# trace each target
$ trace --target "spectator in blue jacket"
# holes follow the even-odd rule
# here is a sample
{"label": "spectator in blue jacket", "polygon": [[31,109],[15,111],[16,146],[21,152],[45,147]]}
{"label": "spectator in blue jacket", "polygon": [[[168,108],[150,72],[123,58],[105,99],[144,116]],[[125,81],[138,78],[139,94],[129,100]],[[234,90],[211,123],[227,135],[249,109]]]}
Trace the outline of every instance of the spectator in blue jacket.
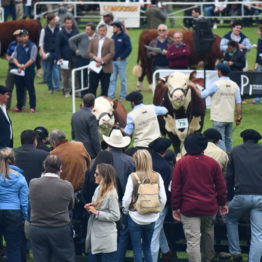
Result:
{"label": "spectator in blue jacket", "polygon": [[130,54],[132,49],[131,44],[130,38],[127,34],[123,32],[123,26],[121,22],[120,21],[116,21],[111,24],[112,26],[113,24],[113,30],[114,34],[112,37],[113,41],[114,39],[115,47],[115,55],[113,59],[113,73],[111,74],[110,83],[108,91],[108,97],[113,98],[115,97],[115,94],[117,86],[117,76],[119,75],[121,82],[121,90],[119,95],[120,99],[124,100],[127,94],[126,73],[127,58]]}
{"label": "spectator in blue jacket", "polygon": [[12,149],[8,148],[0,149],[0,236],[3,235],[6,242],[7,248],[7,262],[21,262],[21,241],[22,223],[27,219],[28,215],[28,188],[26,180],[22,174],[22,170],[12,164],[14,164],[14,154]]}

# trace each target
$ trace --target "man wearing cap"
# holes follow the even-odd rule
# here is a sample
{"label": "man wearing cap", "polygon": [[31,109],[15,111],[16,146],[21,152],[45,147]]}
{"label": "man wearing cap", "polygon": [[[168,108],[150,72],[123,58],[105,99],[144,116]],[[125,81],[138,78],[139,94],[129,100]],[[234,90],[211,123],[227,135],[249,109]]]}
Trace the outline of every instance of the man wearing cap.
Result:
{"label": "man wearing cap", "polygon": [[9,147],[13,147],[13,137],[12,126],[11,121],[7,113],[6,109],[6,105],[9,98],[9,90],[5,87],[0,85],[0,131],[0,148]]}
{"label": "man wearing cap", "polygon": [[97,30],[101,24],[105,24],[107,29],[106,36],[106,37],[110,38],[112,37],[114,32],[113,31],[113,26],[111,25],[114,19],[113,13],[109,11],[105,11],[103,14],[103,22],[102,20],[99,24],[98,23]]}
{"label": "man wearing cap", "polygon": [[262,218],[262,145],[258,144],[258,141],[262,138],[258,131],[251,129],[246,129],[240,134],[243,139],[243,144],[240,145],[233,148],[230,155],[227,171],[227,179],[229,206],[229,213],[227,217],[227,228],[229,251],[233,257],[234,260],[242,260],[241,251],[239,241],[238,226],[238,222],[244,213],[250,213],[251,237],[251,241],[248,261],[253,262],[259,262],[262,256]]}
{"label": "man wearing cap", "polygon": [[121,100],[125,99],[127,93],[126,74],[127,57],[130,55],[132,49],[131,44],[130,38],[127,34],[123,32],[123,26],[121,22],[120,21],[116,21],[111,24],[113,27],[114,34],[112,38],[114,40],[115,48],[115,55],[113,59],[113,72],[111,75],[110,79],[110,83],[108,93],[108,97],[111,98],[115,98],[115,94],[117,86],[117,76],[119,75],[121,82],[121,88],[120,93],[119,95]]}
{"label": "man wearing cap", "polygon": [[[219,164],[213,159],[203,154],[208,142],[206,137],[199,133],[188,134],[185,140],[184,144],[187,154],[177,162],[173,174],[171,192],[171,204],[174,219],[178,221],[182,221],[187,244],[187,248],[188,258],[190,262],[197,261],[211,261],[214,257],[214,225],[215,217],[218,211],[224,216],[228,211],[226,204],[227,200],[226,186],[223,175]],[[201,243],[201,252],[200,250]]]}
{"label": "man wearing cap", "polygon": [[41,149],[45,151],[50,152],[52,150],[51,148],[47,146],[48,140],[48,136],[49,134],[48,129],[42,126],[39,126],[35,128],[34,131],[36,134],[37,141],[37,145],[36,147],[37,149]]}
{"label": "man wearing cap", "polygon": [[159,115],[166,115],[168,111],[164,106],[146,105],[143,104],[143,95],[140,93],[135,91],[127,94],[126,100],[131,102],[132,111],[127,115],[127,123],[124,131],[126,134],[131,136],[133,133],[134,139],[134,147],[143,148],[148,148],[149,143],[161,136],[159,125],[157,117]]}
{"label": "man wearing cap", "polygon": [[6,107],[7,111],[10,107],[11,103],[12,93],[15,83],[15,75],[10,72],[11,69],[15,68],[15,66],[13,62],[12,61],[12,55],[16,47],[20,40],[20,29],[17,30],[15,30],[13,34],[15,37],[17,39],[11,42],[10,42],[7,48],[5,55],[5,57],[8,62],[9,66],[6,78],[6,87],[9,91],[9,99],[7,102]]}
{"label": "man wearing cap", "polygon": [[18,72],[24,72],[24,75],[16,75],[15,80],[17,92],[17,107],[11,111],[16,112],[21,112],[24,102],[24,96],[27,89],[29,94],[29,98],[30,108],[29,113],[35,113],[36,101],[35,89],[34,84],[35,72],[34,68],[38,50],[35,44],[29,40],[29,34],[27,30],[23,29],[19,33],[20,41],[12,54],[13,62],[18,69]]}
{"label": "man wearing cap", "polygon": [[204,154],[216,160],[219,164],[222,170],[223,174],[225,174],[227,165],[229,160],[228,157],[227,153],[217,146],[217,144],[222,138],[220,132],[213,128],[209,128],[203,132],[203,134],[208,140],[208,144],[206,150],[205,148]]}
{"label": "man wearing cap", "polygon": [[[103,134],[103,139],[107,144],[109,148],[109,152],[113,155],[113,165],[116,171],[117,178],[118,190],[119,202],[122,203],[122,199],[124,194],[127,182],[128,177],[131,173],[135,171],[135,166],[132,157],[125,154],[123,150],[130,144],[131,140],[130,136],[124,136],[119,129],[113,129],[109,137],[104,135]],[[122,217],[121,221],[124,226],[119,230],[118,235],[117,261],[117,262],[121,262],[125,260],[125,256],[128,245],[129,234],[127,226],[127,215],[122,213]]]}
{"label": "man wearing cap", "polygon": [[72,139],[78,141],[82,142],[92,159],[95,158],[101,149],[98,132],[97,122],[96,118],[94,114],[92,114],[92,110],[94,106],[95,100],[95,96],[90,93],[83,96],[83,107],[72,115],[71,123],[72,131]]}
{"label": "man wearing cap", "polygon": [[153,170],[161,175],[163,180],[167,197],[167,202],[165,208],[160,212],[158,220],[155,222],[154,231],[151,243],[151,249],[153,260],[153,262],[157,262],[159,255],[159,249],[161,249],[162,255],[162,261],[169,261],[168,258],[170,259],[172,256],[168,243],[163,226],[166,215],[168,210],[170,195],[168,188],[170,184],[171,176],[173,168],[169,163],[164,157],[167,150],[171,144],[171,140],[164,138],[157,138],[149,144],[149,147],[152,158],[153,166]]}
{"label": "man wearing cap", "polygon": [[226,152],[229,153],[232,148],[232,128],[234,120],[235,108],[236,110],[236,118],[235,116],[236,125],[240,125],[241,121],[241,101],[240,90],[237,84],[231,80],[228,76],[230,69],[228,65],[224,64],[218,64],[216,67],[219,79],[212,85],[207,87],[204,91],[200,91],[194,83],[190,81],[189,86],[194,89],[198,96],[204,99],[209,96],[211,96],[212,103],[210,117],[213,123],[213,127],[219,131],[222,136],[222,138],[219,143],[218,146]]}

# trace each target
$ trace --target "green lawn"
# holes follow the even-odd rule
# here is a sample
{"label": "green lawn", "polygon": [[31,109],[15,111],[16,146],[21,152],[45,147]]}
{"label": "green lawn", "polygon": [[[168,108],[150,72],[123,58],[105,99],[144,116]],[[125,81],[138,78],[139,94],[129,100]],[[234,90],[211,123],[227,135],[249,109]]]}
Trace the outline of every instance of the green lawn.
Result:
{"label": "green lawn", "polygon": [[[35,84],[37,96],[37,108],[36,106],[37,113],[33,114],[30,114],[26,112],[22,113],[10,113],[10,116],[13,122],[13,126],[15,142],[14,146],[19,146],[20,143],[19,138],[20,133],[25,129],[32,129],[39,125],[45,126],[50,130],[56,128],[64,130],[68,138],[72,138],[70,134],[71,130],[70,123],[72,108],[72,100],[69,98],[64,98],[61,93],[56,93],[52,95],[47,93],[47,86],[36,84],[41,81],[40,77],[35,79]],[[249,104],[243,106],[243,121],[241,126],[235,128],[233,139],[235,145],[240,143],[239,133],[244,129],[249,128],[254,128],[261,130],[261,121],[262,105],[247,105]],[[132,67],[136,64],[137,54],[137,50],[139,35],[142,30],[138,29],[129,29],[128,31],[131,38],[133,49],[128,61],[127,78],[129,92],[136,88],[136,79],[132,74]],[[258,38],[255,27],[251,28],[244,28],[243,33],[247,35],[250,39],[252,44],[257,43],[257,38]],[[0,59],[0,84],[4,84],[7,67],[7,63],[4,59]],[[253,68],[255,59],[256,50],[252,49],[248,54],[249,68]],[[152,93],[149,91],[143,91],[145,103],[152,103]],[[230,28],[224,27],[213,31],[222,37]],[[205,128],[212,126],[209,120],[209,112],[206,113]],[[14,91],[14,96],[12,100],[12,107],[15,107],[16,101]],[[129,112],[130,108],[128,103],[125,103],[126,108]],[[144,87],[147,87],[147,82],[144,80]],[[77,100],[77,106],[81,102],[79,98]]]}

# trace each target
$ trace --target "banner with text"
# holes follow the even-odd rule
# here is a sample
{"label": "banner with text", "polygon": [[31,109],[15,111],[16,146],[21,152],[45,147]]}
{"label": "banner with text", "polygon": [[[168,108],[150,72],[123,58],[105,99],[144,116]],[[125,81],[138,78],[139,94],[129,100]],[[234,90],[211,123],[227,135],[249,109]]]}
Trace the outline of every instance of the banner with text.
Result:
{"label": "banner with text", "polygon": [[114,20],[124,21],[126,28],[139,28],[140,26],[140,4],[138,3],[124,3],[119,2],[113,3],[107,3],[103,2],[102,4],[100,1],[100,13],[101,17],[105,12],[112,12],[114,16]]}

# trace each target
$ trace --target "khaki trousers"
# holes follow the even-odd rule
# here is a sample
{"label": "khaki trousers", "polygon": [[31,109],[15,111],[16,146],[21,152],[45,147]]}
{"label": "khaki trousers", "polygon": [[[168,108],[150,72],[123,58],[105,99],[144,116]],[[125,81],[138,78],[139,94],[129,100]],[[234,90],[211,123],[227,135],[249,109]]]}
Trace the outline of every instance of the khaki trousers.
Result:
{"label": "khaki trousers", "polygon": [[17,2],[19,3],[15,3],[16,11],[16,16],[17,18],[15,19],[19,20],[22,19],[24,15],[23,8],[23,3],[21,2]]}
{"label": "khaki trousers", "polygon": [[61,69],[61,76],[62,88],[65,94],[68,93],[70,93],[72,88],[71,83],[71,71],[70,69],[66,70],[67,69]]}
{"label": "khaki trousers", "polygon": [[183,225],[184,232],[187,243],[187,250],[189,262],[210,262],[213,258],[215,253],[214,250],[214,228],[215,216],[189,217],[182,215],[181,218]]}

